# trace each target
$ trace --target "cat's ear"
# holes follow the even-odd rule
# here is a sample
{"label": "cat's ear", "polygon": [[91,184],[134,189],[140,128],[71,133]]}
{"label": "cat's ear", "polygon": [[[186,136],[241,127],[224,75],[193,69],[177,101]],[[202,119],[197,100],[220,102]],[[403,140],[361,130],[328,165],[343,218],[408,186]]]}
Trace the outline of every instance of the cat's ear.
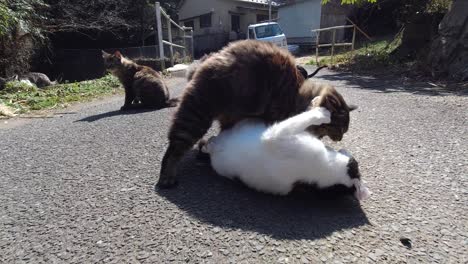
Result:
{"label": "cat's ear", "polygon": [[358,109],[358,106],[356,105],[349,105],[348,107],[350,112],[354,110]]}
{"label": "cat's ear", "polygon": [[114,56],[120,59],[122,58],[122,53],[121,55],[120,51],[115,51],[114,54]]}
{"label": "cat's ear", "polygon": [[111,55],[103,50],[101,50],[102,54],[103,59],[104,58],[109,55]]}

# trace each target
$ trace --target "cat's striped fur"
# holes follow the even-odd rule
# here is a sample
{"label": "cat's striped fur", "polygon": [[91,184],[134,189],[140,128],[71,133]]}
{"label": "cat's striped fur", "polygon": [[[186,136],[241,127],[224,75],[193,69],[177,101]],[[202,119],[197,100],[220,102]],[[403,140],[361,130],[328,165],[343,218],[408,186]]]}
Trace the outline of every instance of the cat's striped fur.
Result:
{"label": "cat's striped fur", "polygon": [[283,120],[291,116],[304,111],[310,107],[312,99],[316,96],[322,96],[320,104],[332,112],[332,123],[313,127],[308,129],[320,137],[327,135],[334,140],[341,140],[342,136],[348,129],[350,108],[345,102],[340,94],[330,85],[319,85],[305,79],[301,72],[296,68],[295,61],[290,53],[269,43],[250,40],[233,42],[219,52],[206,57],[193,73],[174,117],[169,133],[169,146],[163,158],[158,186],[163,187],[170,187],[176,184],[176,166],[182,155],[198,141],[207,131],[214,120],[219,120],[222,129],[228,129],[241,120],[250,117],[259,118],[268,123]]}
{"label": "cat's striped fur", "polygon": [[153,108],[157,109],[167,107],[174,106],[178,103],[178,99],[170,99],[169,91],[161,76],[158,72],[147,66],[139,65],[127,58],[126,58],[118,51],[112,54],[102,51],[102,55],[106,69],[119,78],[120,81],[125,89],[125,100],[124,105],[120,108],[123,110],[134,108]]}

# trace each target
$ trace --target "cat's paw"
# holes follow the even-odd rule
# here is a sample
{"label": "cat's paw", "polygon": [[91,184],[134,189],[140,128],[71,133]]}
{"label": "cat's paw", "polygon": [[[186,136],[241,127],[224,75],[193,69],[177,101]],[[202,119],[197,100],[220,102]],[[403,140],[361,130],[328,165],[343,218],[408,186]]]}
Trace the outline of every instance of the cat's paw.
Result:
{"label": "cat's paw", "polygon": [[156,185],[159,189],[170,189],[176,187],[178,184],[178,182],[176,178],[172,177],[161,177]]}
{"label": "cat's paw", "polygon": [[331,114],[329,110],[323,107],[316,107],[312,110],[314,114],[314,115],[318,120],[319,122],[323,124],[327,124],[331,122]]}
{"label": "cat's paw", "polygon": [[128,105],[123,105],[120,109],[120,111],[125,111],[130,109],[130,106]]}
{"label": "cat's paw", "polygon": [[217,137],[213,136],[206,141],[204,145],[201,146],[200,151],[204,153],[209,154],[213,151],[214,141],[216,138]]}

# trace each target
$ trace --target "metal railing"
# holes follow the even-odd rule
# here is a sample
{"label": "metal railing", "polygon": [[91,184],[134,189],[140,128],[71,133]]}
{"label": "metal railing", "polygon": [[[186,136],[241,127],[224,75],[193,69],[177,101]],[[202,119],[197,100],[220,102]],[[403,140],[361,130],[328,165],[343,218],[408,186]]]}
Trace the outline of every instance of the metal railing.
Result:
{"label": "metal railing", "polygon": [[[364,36],[370,40],[372,40],[372,38],[368,36],[365,32],[360,29],[357,25],[347,18],[346,19],[353,25],[347,25],[337,26],[312,30],[312,32],[316,32],[316,63],[318,66],[318,51],[320,47],[331,47],[331,60],[330,62],[333,66],[333,62],[334,50],[335,46],[351,46],[351,51],[353,56],[354,54],[355,40],[356,34],[356,30],[357,30],[363,34]],[[345,29],[347,28],[353,28],[352,42],[350,42],[336,43],[336,30],[339,29]],[[332,31],[332,42],[330,43],[320,44],[320,32],[322,32],[323,31]]]}
{"label": "metal railing", "polygon": [[[356,30],[354,25],[346,25],[342,26],[338,26],[311,30],[316,33],[316,63],[318,66],[318,51],[320,47],[331,47],[331,63],[333,66],[333,62],[334,50],[335,46],[351,46],[352,53],[354,51],[355,35]],[[339,29],[345,29],[348,28],[353,28],[353,33],[352,42],[350,43],[337,43],[335,42],[336,38],[336,30]],[[323,31],[332,31],[332,43],[320,44],[320,32],[322,32]]]}
{"label": "metal railing", "polygon": [[[189,27],[181,26],[171,19],[169,15],[162,9],[159,2],[156,2],[155,5],[156,16],[157,30],[157,41],[159,48],[159,55],[161,62],[161,67],[163,71],[165,68],[164,45],[169,45],[170,49],[170,55],[171,65],[174,66],[174,53],[173,49],[174,47],[182,49],[183,57],[185,58],[187,54],[186,53],[187,46],[186,39],[191,39],[190,44],[191,42],[191,56],[193,60],[193,28]],[[173,43],[172,36],[172,25],[173,25],[184,33],[182,37],[184,42],[184,46],[178,45]],[[162,15],[166,18],[167,22],[168,34],[168,39],[167,41],[163,39],[162,24]],[[190,35],[186,35],[186,30],[190,30]]]}

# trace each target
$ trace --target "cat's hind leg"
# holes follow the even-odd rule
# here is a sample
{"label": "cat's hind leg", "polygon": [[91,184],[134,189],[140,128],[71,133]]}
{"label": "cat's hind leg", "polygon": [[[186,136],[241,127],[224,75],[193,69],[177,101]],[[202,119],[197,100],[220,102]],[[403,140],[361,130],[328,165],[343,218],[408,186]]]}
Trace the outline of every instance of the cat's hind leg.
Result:
{"label": "cat's hind leg", "polygon": [[169,188],[175,186],[177,183],[176,176],[177,164],[185,153],[207,132],[213,122],[214,118],[209,101],[206,101],[206,97],[198,94],[189,93],[184,96],[175,114],[169,133],[169,146],[165,153],[162,161],[159,179],[157,185],[161,188]]}

